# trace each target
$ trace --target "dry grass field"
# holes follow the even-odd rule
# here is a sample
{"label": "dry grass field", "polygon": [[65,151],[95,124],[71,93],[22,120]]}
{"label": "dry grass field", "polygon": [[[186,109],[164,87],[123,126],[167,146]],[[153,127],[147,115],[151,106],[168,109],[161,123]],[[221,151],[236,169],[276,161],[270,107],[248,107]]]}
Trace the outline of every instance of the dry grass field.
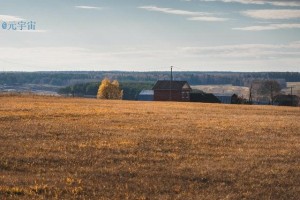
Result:
{"label": "dry grass field", "polygon": [[273,199],[299,199],[300,195],[300,108],[264,106],[248,106],[189,103],[105,101],[89,99],[78,99],[51,97],[23,96],[1,96],[0,101],[0,199]]}

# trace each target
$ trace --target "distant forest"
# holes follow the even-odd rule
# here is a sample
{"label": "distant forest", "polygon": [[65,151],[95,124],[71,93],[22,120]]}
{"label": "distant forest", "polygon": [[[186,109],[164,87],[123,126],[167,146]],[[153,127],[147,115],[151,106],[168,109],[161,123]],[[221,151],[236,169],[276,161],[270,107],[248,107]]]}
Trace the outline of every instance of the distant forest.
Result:
{"label": "distant forest", "polygon": [[[82,96],[96,96],[99,88],[100,82],[93,82],[89,83],[81,83],[59,89],[57,93],[65,95]],[[154,81],[153,83],[149,82],[140,82],[137,84],[134,82],[120,82],[120,89],[123,90],[123,100],[137,100],[139,94],[142,90],[147,89],[145,90],[150,89],[154,86]]]}
{"label": "distant forest", "polygon": [[[154,83],[158,80],[166,80],[170,79],[170,72],[124,72],[120,71],[102,72],[95,72],[92,71],[88,72],[4,72],[0,73],[0,85],[12,85],[35,84],[59,86],[67,86],[74,85],[78,83],[84,83],[99,82],[106,77],[113,80],[117,80],[120,82],[143,82]],[[174,72],[173,76],[175,80],[186,80],[192,85],[204,85],[231,84],[235,86],[249,86],[250,81],[257,79],[281,79],[287,82],[300,82],[300,72],[235,72]]]}

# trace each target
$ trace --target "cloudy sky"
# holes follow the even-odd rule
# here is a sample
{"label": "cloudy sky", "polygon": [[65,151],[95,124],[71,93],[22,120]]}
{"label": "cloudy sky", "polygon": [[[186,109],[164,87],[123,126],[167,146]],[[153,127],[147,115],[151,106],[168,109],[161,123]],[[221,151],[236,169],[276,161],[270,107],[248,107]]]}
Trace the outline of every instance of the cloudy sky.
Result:
{"label": "cloudy sky", "polygon": [[[279,71],[300,71],[300,0],[172,0],[30,0],[0,0],[0,71],[22,71],[99,70],[154,71],[169,70],[169,66],[173,65],[179,71]],[[19,30],[8,30],[8,25],[32,21],[36,23],[35,30]]]}

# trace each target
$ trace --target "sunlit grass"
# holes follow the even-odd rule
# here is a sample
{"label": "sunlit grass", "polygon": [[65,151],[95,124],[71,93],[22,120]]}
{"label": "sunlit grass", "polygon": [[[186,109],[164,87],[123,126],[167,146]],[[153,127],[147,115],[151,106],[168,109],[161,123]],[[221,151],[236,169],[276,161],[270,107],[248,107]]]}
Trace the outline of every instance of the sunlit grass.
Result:
{"label": "sunlit grass", "polygon": [[0,198],[9,199],[21,198],[25,199],[42,198],[72,199],[76,198],[85,199],[229,199],[298,199],[300,192],[299,182],[300,178],[300,108],[264,106],[248,106],[189,103],[105,101],[101,100],[27,96],[2,96],[0,102]]}

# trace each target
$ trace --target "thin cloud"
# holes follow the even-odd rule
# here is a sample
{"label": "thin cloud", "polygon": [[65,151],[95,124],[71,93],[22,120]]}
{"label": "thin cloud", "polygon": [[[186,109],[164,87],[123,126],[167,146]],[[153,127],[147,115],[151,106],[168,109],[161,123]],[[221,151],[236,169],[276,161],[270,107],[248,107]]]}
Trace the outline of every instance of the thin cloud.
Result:
{"label": "thin cloud", "polygon": [[168,14],[180,15],[187,16],[201,16],[208,15],[208,13],[200,12],[195,12],[183,10],[179,10],[170,8],[165,8],[154,6],[142,6],[138,8],[143,9],[144,9],[148,11],[154,11],[163,13]]}
{"label": "thin cloud", "polygon": [[94,10],[101,10],[104,8],[102,7],[88,6],[75,6],[75,8],[81,9]]}
{"label": "thin cloud", "polygon": [[215,1],[227,3],[234,3],[249,4],[253,4],[262,5],[267,4],[275,6],[279,6],[294,7],[300,6],[300,2],[299,1],[291,0],[272,0],[274,1],[266,0],[201,0],[203,1],[210,2]]}
{"label": "thin cloud", "polygon": [[272,19],[270,20],[277,19],[295,19],[300,18],[300,10],[286,9],[274,10],[276,9],[265,9],[263,10],[252,10],[242,11],[241,14],[246,16],[258,19]]}
{"label": "thin cloud", "polygon": [[229,19],[225,18],[214,17],[206,16],[201,16],[199,17],[194,17],[188,18],[188,20],[195,21],[212,21],[210,22],[216,21],[214,22],[221,21],[219,22],[223,21],[227,21]]}
{"label": "thin cloud", "polygon": [[268,44],[251,44],[229,45],[220,46],[198,47],[185,47],[181,48],[181,51],[186,54],[197,56],[206,57],[232,58],[256,58],[263,59],[271,57],[286,57],[284,58],[291,57],[300,56],[300,44],[299,40],[289,44],[276,45]]}
{"label": "thin cloud", "polygon": [[168,8],[153,6],[141,6],[140,9],[143,9],[149,11],[158,12],[166,14],[178,15],[182,16],[186,16],[188,20],[195,21],[224,21],[229,20],[226,18],[214,17],[212,13],[202,12],[196,12],[185,10],[180,10],[176,9]]}
{"label": "thin cloud", "polygon": [[233,30],[250,31],[261,31],[272,30],[287,29],[291,29],[300,28],[300,24],[269,24],[271,25],[259,26],[251,26],[247,27],[233,28]]}
{"label": "thin cloud", "polygon": [[19,21],[26,20],[17,16],[7,15],[0,15],[0,21],[11,22],[15,21]]}
{"label": "thin cloud", "polygon": [[280,1],[278,2],[270,2],[270,4],[277,6],[285,6],[296,7],[300,6],[300,2],[292,1],[293,2]]}
{"label": "thin cloud", "polygon": [[234,3],[249,4],[265,4],[266,2],[267,1],[259,0],[203,0],[201,1],[210,2],[221,2],[230,3]]}
{"label": "thin cloud", "polygon": [[[248,44],[219,46],[189,47],[181,47],[168,49],[141,49],[137,48],[132,50],[121,49],[116,51],[97,51],[90,49],[74,47],[0,47],[0,62],[4,61],[6,69],[10,71],[24,69],[25,66],[26,71],[55,70],[85,70],[88,65],[90,69],[107,70],[115,69],[118,70],[128,70],[128,65],[131,69],[138,70],[156,70],[152,66],[163,67],[168,66],[169,63],[174,63],[174,58],[177,58],[176,63],[180,66],[190,66],[189,70],[200,70],[199,66],[206,66],[200,69],[204,70],[210,67],[215,70],[248,70],[250,69],[242,66],[251,66],[250,70],[258,71],[269,69],[270,70],[282,70],[282,66],[287,66],[286,70],[296,71],[298,65],[300,60],[300,42],[294,42],[290,44],[275,45],[269,44]],[[273,66],[269,68],[266,66]]]}

